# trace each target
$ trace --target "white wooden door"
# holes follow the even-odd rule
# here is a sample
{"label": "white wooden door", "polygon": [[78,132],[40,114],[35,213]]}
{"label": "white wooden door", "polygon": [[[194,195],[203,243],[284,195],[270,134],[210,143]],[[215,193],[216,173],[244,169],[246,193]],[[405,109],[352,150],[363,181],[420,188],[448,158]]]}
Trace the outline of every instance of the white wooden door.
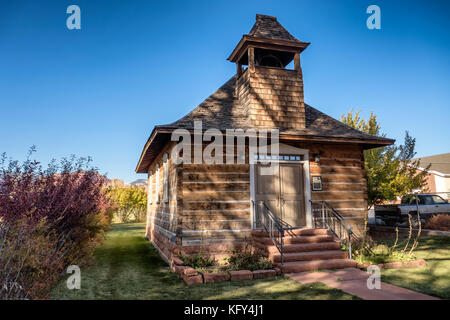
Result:
{"label": "white wooden door", "polygon": [[[305,209],[303,165],[300,163],[280,163],[277,170],[275,170],[273,175],[261,175],[261,169],[266,165],[260,164],[256,165],[255,198],[256,201],[265,201],[272,212],[280,219],[292,227],[301,227],[306,225],[306,213]],[[259,206],[256,207],[259,211]]]}

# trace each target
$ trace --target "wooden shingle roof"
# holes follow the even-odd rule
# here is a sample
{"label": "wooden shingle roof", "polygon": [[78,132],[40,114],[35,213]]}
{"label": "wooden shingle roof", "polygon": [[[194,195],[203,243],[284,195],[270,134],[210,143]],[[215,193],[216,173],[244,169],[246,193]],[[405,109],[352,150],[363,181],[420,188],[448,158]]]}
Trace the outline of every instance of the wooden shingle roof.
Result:
{"label": "wooden shingle roof", "polygon": [[309,43],[298,40],[285,29],[278,21],[276,17],[258,14],[257,14],[255,23],[248,34],[244,34],[241,39],[228,58],[229,61],[234,62],[240,61],[244,64],[247,64],[246,50],[249,45],[257,48],[262,46],[266,49],[278,50],[290,52],[301,52],[309,46]]}
{"label": "wooden shingle roof", "polygon": [[[202,121],[203,125],[203,129],[216,128],[220,130],[233,129],[254,129],[255,127],[250,124],[250,120],[246,111],[234,96],[234,92],[236,80],[236,76],[234,76],[215,92],[197,107],[184,117],[170,124],[158,126],[156,127],[170,129],[181,128],[193,130],[194,126],[194,121]],[[374,136],[364,133],[346,125],[335,119],[306,104],[305,107],[306,129],[288,129],[280,128],[280,134],[292,135],[313,136],[360,139],[367,140],[394,141],[390,139]]]}
{"label": "wooden shingle roof", "polygon": [[256,21],[254,25],[250,31],[248,35],[254,37],[269,39],[276,40],[280,40],[299,41],[293,36],[278,22],[276,17],[258,14],[256,16]]}
{"label": "wooden shingle roof", "polygon": [[[157,155],[164,144],[170,140],[170,133],[177,128],[186,129],[190,131],[194,131],[194,121],[202,121],[202,126],[203,130],[215,128],[225,132],[226,129],[255,129],[250,123],[247,111],[243,107],[234,95],[236,80],[236,76],[234,76],[203,102],[184,117],[170,124],[155,126],[145,146],[135,172],[141,173],[145,173],[149,164]],[[293,138],[301,140],[343,143],[357,143],[363,145],[364,149],[393,144],[395,140],[370,135],[356,130],[308,105],[305,105],[306,128],[302,129],[293,129],[279,128],[280,132],[280,138]]]}

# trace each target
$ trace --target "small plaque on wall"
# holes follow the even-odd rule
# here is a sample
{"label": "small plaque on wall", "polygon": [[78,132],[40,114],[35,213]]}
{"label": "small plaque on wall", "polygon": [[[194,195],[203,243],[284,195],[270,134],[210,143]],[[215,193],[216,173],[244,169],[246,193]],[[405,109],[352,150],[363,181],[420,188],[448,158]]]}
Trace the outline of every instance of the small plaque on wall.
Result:
{"label": "small plaque on wall", "polygon": [[320,176],[312,176],[312,191],[321,191],[323,190],[322,185],[322,177]]}

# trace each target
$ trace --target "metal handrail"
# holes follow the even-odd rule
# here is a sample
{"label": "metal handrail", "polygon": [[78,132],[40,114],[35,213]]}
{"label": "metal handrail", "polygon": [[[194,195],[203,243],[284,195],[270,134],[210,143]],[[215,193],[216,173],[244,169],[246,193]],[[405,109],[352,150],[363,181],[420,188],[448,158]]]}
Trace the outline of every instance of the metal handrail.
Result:
{"label": "metal handrail", "polygon": [[330,205],[325,201],[318,201],[310,200],[312,204],[312,208],[313,224],[315,228],[320,227],[329,229],[334,235],[342,241],[346,241],[349,254],[349,258],[352,259],[352,249],[351,244],[352,238],[356,238],[356,236],[353,232],[351,226],[343,216]]}
{"label": "metal handrail", "polygon": [[264,201],[258,201],[258,206],[259,204],[261,210],[257,210],[257,204],[252,200],[254,216],[254,228],[263,227],[268,234],[273,243],[277,249],[280,253],[281,259],[281,266],[284,262],[283,257],[284,231],[283,224],[278,219],[272,212],[268,206]]}

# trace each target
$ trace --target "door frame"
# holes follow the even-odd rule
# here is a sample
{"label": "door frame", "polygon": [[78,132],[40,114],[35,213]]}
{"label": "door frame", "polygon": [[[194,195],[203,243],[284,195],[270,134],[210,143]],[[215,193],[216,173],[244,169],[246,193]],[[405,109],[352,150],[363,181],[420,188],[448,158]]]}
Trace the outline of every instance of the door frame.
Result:
{"label": "door frame", "polygon": [[[302,149],[279,143],[279,154],[302,155],[303,160],[271,160],[272,162],[296,164],[303,164],[304,190],[305,207],[306,221],[306,227],[311,228],[313,227],[312,221],[311,196],[310,174],[309,163],[309,149]],[[250,163],[250,195],[251,201],[255,201],[256,187],[256,176],[255,163]],[[251,222],[252,230],[254,227],[254,217],[255,215],[254,208],[251,204],[250,214],[251,212]],[[249,155],[252,157],[255,155]]]}

